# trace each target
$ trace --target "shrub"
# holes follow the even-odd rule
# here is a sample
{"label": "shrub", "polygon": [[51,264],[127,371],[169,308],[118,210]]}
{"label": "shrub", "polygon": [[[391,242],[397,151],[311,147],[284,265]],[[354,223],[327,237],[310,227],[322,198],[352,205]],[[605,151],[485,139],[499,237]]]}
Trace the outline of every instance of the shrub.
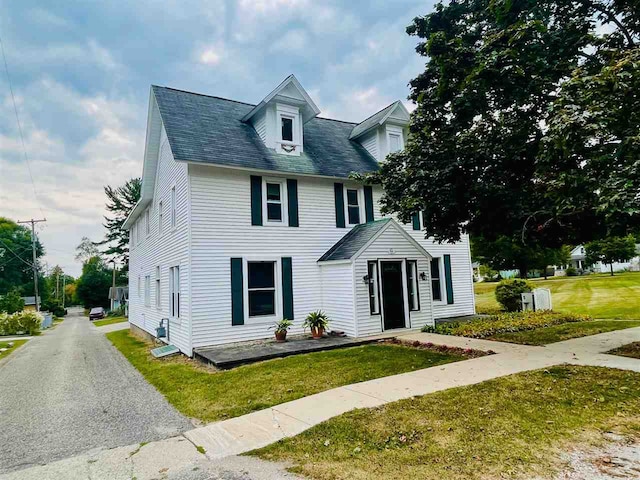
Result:
{"label": "shrub", "polygon": [[566,269],[566,275],[569,276],[577,276],[577,270],[575,267],[571,266]]}
{"label": "shrub", "polygon": [[39,332],[42,319],[41,315],[35,312],[29,311],[24,311],[11,314],[0,314],[0,335],[6,335],[27,334],[32,335]]}
{"label": "shrub", "polygon": [[521,310],[521,293],[530,292],[532,289],[530,284],[526,280],[518,279],[514,279],[512,280],[504,280],[496,287],[495,294],[496,299],[504,308],[507,312],[513,312]]}
{"label": "shrub", "polygon": [[24,301],[20,295],[19,291],[17,289],[13,289],[0,298],[0,312],[5,312],[11,314],[22,311],[25,305]]}
{"label": "shrub", "polygon": [[591,320],[591,317],[571,314],[547,311],[539,311],[537,312],[520,312],[504,313],[484,318],[463,322],[446,322],[439,324],[434,327],[428,326],[423,327],[422,331],[426,332],[475,338],[484,338],[502,333],[524,331],[567,323]]}

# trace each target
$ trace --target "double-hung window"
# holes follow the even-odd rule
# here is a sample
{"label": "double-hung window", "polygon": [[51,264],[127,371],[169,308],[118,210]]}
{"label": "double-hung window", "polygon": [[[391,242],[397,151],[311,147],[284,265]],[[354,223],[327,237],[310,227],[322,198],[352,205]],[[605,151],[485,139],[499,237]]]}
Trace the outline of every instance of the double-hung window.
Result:
{"label": "double-hung window", "polygon": [[370,313],[373,315],[379,314],[380,312],[379,289],[378,284],[378,265],[376,261],[368,261],[368,287],[369,293]]}
{"label": "double-hung window", "polygon": [[170,213],[171,219],[171,227],[172,229],[176,228],[176,222],[177,218],[176,209],[176,190],[174,185],[171,189],[171,209]]}
{"label": "double-hung window", "polygon": [[169,300],[170,304],[170,316],[176,318],[180,317],[180,266],[175,266],[169,268],[169,290],[170,296]]}
{"label": "double-hung window", "polygon": [[248,295],[249,317],[276,315],[276,261],[247,261],[248,279]]}
{"label": "double-hung window", "polygon": [[431,279],[432,297],[434,301],[442,301],[442,287],[441,270],[440,266],[441,260],[440,258],[433,258],[430,265],[431,269]]}
{"label": "double-hung window", "polygon": [[163,209],[163,203],[161,200],[158,205],[158,235],[160,236],[162,235],[163,227],[163,214],[164,216]]}
{"label": "double-hung window", "polygon": [[347,211],[348,223],[351,225],[360,224],[360,212],[359,197],[359,193],[357,189],[346,189],[347,196]]}
{"label": "double-hung window", "polygon": [[155,273],[155,300],[156,308],[159,309],[161,308],[161,287],[160,270],[160,266],[156,266]]}
{"label": "double-hung window", "polygon": [[150,306],[150,277],[151,276],[147,275],[144,280],[145,281],[144,288],[144,296],[145,306]]}
{"label": "double-hung window", "polygon": [[407,280],[409,303],[410,311],[416,311],[420,310],[419,295],[417,264],[417,261],[413,260],[409,260],[407,263]]}
{"label": "double-hung window", "polygon": [[145,233],[147,236],[150,235],[150,211],[151,210],[147,209],[145,211],[145,220],[144,218],[145,224]]}
{"label": "double-hung window", "polygon": [[282,222],[283,220],[282,183],[273,183],[266,181],[266,202],[267,222]]}

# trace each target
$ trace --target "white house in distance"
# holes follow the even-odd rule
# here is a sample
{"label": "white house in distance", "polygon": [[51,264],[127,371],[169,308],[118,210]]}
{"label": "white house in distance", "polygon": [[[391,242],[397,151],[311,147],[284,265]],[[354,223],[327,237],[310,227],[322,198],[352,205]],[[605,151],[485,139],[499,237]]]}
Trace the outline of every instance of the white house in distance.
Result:
{"label": "white house in distance", "polygon": [[374,172],[389,152],[402,149],[407,136],[409,115],[402,103],[397,101],[358,124],[319,117],[319,109],[292,74],[256,105],[157,86],[151,87],[141,198],[124,225],[130,231],[129,318],[131,324],[154,336],[161,319],[169,318],[169,341],[188,356],[201,347],[271,337],[270,324],[285,317],[295,321],[291,333],[301,333],[303,320],[310,311],[324,310],[331,319],[330,328],[359,338],[391,329],[419,328],[440,318],[474,314],[475,309],[468,237],[456,244],[439,244],[423,236],[420,214],[414,216],[412,224],[403,225],[379,212],[380,188],[350,181],[350,172]]}
{"label": "white house in distance", "polygon": [[640,271],[640,244],[636,244],[636,251],[639,255],[635,256],[627,262],[614,262],[612,266],[599,261],[593,265],[588,265],[586,262],[586,251],[584,245],[579,245],[571,250],[570,259],[570,266],[571,266],[580,271],[588,270],[600,273],[609,273],[612,268],[614,272],[629,271]]}

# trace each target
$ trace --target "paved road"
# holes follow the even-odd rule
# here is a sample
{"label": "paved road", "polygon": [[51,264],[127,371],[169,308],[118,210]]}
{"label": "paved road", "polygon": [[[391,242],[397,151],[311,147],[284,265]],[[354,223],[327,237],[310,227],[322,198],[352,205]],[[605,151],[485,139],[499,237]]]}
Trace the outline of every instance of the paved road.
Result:
{"label": "paved road", "polygon": [[109,448],[166,438],[194,427],[187,418],[178,413],[121,355],[110,343],[103,334],[94,328],[80,310],[70,311],[64,322],[53,330],[31,340],[0,364],[0,473],[7,472],[50,462],[101,447]]}

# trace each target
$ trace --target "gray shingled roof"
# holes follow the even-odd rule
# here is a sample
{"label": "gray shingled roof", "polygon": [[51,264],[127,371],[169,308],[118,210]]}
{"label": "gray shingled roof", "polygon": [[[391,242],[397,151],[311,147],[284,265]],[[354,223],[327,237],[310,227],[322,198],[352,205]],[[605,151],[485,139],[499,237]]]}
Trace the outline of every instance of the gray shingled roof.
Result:
{"label": "gray shingled roof", "polygon": [[279,155],[265,146],[252,126],[240,121],[255,105],[157,86],[152,86],[174,158],[179,161],[186,161],[262,170],[345,178],[352,172],[365,173],[376,171],[379,167],[377,161],[358,143],[348,139],[355,123],[319,118],[315,118],[304,124],[304,152],[299,156]]}
{"label": "gray shingled roof", "polygon": [[338,260],[346,260],[350,259],[379,232],[391,221],[391,218],[386,218],[375,221],[357,225],[353,228],[324,254],[318,261],[320,262]]}
{"label": "gray shingled roof", "polygon": [[350,134],[350,138],[354,139],[362,134],[379,123],[390,111],[394,109],[398,102],[396,101],[373,115],[369,117],[359,124],[355,126]]}

